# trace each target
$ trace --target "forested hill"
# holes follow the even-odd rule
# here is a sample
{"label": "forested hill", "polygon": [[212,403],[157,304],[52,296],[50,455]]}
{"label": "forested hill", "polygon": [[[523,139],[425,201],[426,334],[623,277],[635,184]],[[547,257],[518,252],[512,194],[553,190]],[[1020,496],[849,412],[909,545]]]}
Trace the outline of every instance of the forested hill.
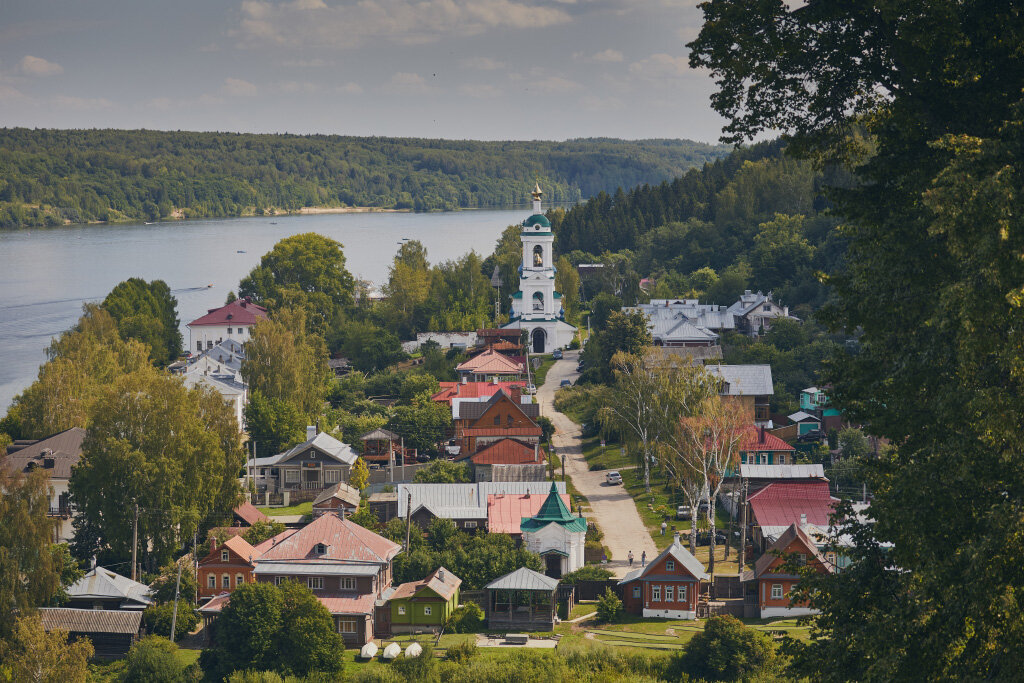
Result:
{"label": "forested hill", "polygon": [[563,142],[455,141],[406,138],[321,136],[106,130],[0,129],[0,228],[93,221],[246,215],[276,209],[351,206],[425,210],[522,205],[535,181],[540,181],[551,202],[576,201],[616,187],[660,182],[725,155],[725,147],[682,140],[579,139]]}

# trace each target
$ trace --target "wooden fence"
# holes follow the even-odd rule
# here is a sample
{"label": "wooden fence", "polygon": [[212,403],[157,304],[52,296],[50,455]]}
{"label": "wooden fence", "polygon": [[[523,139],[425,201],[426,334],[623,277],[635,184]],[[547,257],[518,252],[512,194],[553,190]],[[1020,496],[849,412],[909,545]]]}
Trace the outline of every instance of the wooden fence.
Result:
{"label": "wooden fence", "polygon": [[739,576],[733,576],[727,575],[721,576],[715,575],[713,579],[712,595],[714,599],[725,599],[742,598],[744,595],[744,589]]}

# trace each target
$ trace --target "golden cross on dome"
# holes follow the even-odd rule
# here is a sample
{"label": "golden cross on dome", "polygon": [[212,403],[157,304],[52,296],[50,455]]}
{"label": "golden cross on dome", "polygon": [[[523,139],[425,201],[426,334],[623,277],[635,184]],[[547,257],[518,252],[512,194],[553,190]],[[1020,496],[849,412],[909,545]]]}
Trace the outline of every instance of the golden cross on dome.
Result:
{"label": "golden cross on dome", "polygon": [[543,193],[539,186],[539,182],[535,184],[535,188],[532,194],[533,199],[539,201]]}

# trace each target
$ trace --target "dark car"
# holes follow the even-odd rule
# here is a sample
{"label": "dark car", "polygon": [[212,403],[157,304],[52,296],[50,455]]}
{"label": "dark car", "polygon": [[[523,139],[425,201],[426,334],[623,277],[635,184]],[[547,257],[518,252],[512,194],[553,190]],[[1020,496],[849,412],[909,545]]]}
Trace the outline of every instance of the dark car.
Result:
{"label": "dark car", "polygon": [[552,354],[552,358],[556,360],[559,360],[563,358],[563,354],[561,349],[555,349]]}
{"label": "dark car", "polygon": [[[697,537],[697,546],[705,546],[710,545],[710,531],[699,531]],[[715,545],[725,545],[727,539],[726,534],[720,531],[715,531]]]}
{"label": "dark car", "polygon": [[565,387],[572,386],[572,382],[568,379],[563,379],[560,383],[560,387]]}
{"label": "dark car", "polygon": [[430,460],[430,456],[424,453],[420,453],[416,455],[416,460],[421,463],[426,462]]}

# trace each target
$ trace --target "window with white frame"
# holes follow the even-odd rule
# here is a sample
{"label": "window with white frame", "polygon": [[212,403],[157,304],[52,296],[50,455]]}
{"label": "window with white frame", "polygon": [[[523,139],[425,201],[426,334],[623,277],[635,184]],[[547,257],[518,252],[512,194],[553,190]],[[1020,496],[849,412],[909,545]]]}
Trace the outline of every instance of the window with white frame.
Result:
{"label": "window with white frame", "polygon": [[284,472],[284,479],[286,483],[299,483],[299,471],[294,469],[286,469]]}
{"label": "window with white frame", "polygon": [[339,631],[342,633],[356,633],[357,629],[357,619],[352,619],[344,618],[339,620]]}
{"label": "window with white frame", "polygon": [[430,606],[424,606],[424,610],[423,613],[428,616],[432,614],[432,607]]}
{"label": "window with white frame", "polygon": [[674,602],[674,586],[665,586],[665,602]]}
{"label": "window with white frame", "polygon": [[281,576],[278,576],[274,577],[274,583],[279,586],[285,581],[287,580],[287,577]]}
{"label": "window with white frame", "polygon": [[796,560],[797,564],[801,566],[805,566],[807,562],[807,555],[804,553],[797,553]]}
{"label": "window with white frame", "polygon": [[640,598],[641,596],[641,589],[640,585],[635,585],[633,588],[633,597],[636,598]]}
{"label": "window with white frame", "polygon": [[464,524],[464,528],[468,529],[473,528],[477,528],[477,521],[466,521]]}
{"label": "window with white frame", "polygon": [[782,584],[773,584],[771,587],[771,599],[778,600],[783,598],[783,588]]}
{"label": "window with white frame", "polygon": [[341,470],[337,468],[329,468],[324,470],[325,483],[330,484],[335,484],[341,482]]}
{"label": "window with white frame", "polygon": [[342,590],[356,590],[357,586],[355,577],[339,577],[339,588]]}
{"label": "window with white frame", "polygon": [[208,587],[211,588],[216,588],[216,576],[215,574],[211,574],[209,575],[208,576]]}
{"label": "window with white frame", "polygon": [[678,602],[687,602],[687,586],[678,586]]}
{"label": "window with white frame", "polygon": [[236,588],[240,586],[244,583],[244,575],[240,573],[238,573],[235,577],[235,586]]}
{"label": "window with white frame", "polygon": [[221,555],[221,561],[224,562],[228,562],[230,559],[229,551],[225,550],[222,550]]}
{"label": "window with white frame", "polygon": [[405,606],[404,606],[399,605],[397,609],[398,609],[398,614],[400,615],[404,615],[406,614],[406,610]]}
{"label": "window with white frame", "polygon": [[222,574],[222,588],[227,589],[231,587],[231,578],[229,574]]}
{"label": "window with white frame", "polygon": [[666,571],[675,571],[675,564],[674,560],[671,560],[671,559],[666,561]]}
{"label": "window with white frame", "polygon": [[655,584],[652,588],[652,601],[659,602],[661,601],[661,586]]}
{"label": "window with white frame", "polygon": [[323,577],[307,577],[307,587],[312,590],[318,590],[323,588]]}

